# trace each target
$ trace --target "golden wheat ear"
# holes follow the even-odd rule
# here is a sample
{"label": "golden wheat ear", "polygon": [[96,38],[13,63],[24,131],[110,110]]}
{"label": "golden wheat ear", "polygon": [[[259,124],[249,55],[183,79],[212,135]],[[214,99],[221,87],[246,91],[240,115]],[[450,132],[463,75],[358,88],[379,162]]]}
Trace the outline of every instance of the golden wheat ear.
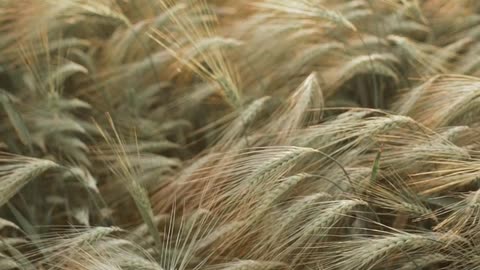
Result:
{"label": "golden wheat ear", "polygon": [[272,133],[280,131],[277,136],[278,136],[277,143],[282,144],[291,137],[293,132],[306,126],[316,124],[320,121],[324,104],[324,97],[315,73],[311,73],[304,81],[292,94],[289,98],[287,104],[284,108],[280,108],[275,114],[275,118],[266,127],[266,133]]}
{"label": "golden wheat ear", "polygon": [[390,53],[373,53],[375,54],[362,55],[354,57],[344,63],[339,71],[334,67],[331,72],[336,74],[331,84],[327,86],[327,95],[330,96],[340,89],[346,82],[358,75],[367,74],[374,74],[383,76],[392,79],[397,84],[400,80],[397,67],[399,66],[400,60],[394,55]]}
{"label": "golden wheat ear", "polygon": [[41,244],[46,247],[43,252],[44,256],[40,263],[48,264],[53,269],[73,269],[77,270],[98,269],[154,269],[159,270],[163,269],[146,250],[140,247],[135,243],[122,238],[124,231],[114,227],[93,227],[95,228],[84,229],[73,231],[63,231],[61,235],[43,236],[45,240],[41,240]]}
{"label": "golden wheat ear", "polygon": [[356,27],[341,14],[337,12],[320,5],[314,1],[307,0],[303,0],[294,2],[281,0],[282,1],[276,1],[267,0],[256,3],[255,6],[261,8],[269,9],[271,10],[284,13],[294,18],[316,21],[314,20],[324,20],[349,29],[356,31]]}
{"label": "golden wheat ear", "polygon": [[120,136],[116,129],[112,118],[109,115],[108,119],[110,127],[113,131],[113,137],[99,126],[98,127],[105,141],[111,148],[112,152],[116,155],[119,166],[112,166],[112,164],[107,161],[113,174],[117,176],[121,184],[125,186],[126,189],[134,201],[137,208],[144,222],[148,225],[149,231],[155,241],[156,248],[158,253],[161,254],[163,247],[162,240],[154,221],[154,215],[152,209],[150,200],[146,191],[139,183],[138,178],[141,173],[137,171],[139,167],[134,167],[131,158],[127,153],[125,143]]}
{"label": "golden wheat ear", "polygon": [[[425,125],[431,128],[436,128],[454,125],[467,125],[475,121],[475,117],[477,110],[479,82],[478,78],[461,75],[443,75],[432,77],[423,84],[400,96],[393,108],[400,113],[410,116]],[[427,106],[427,104],[435,104],[435,106]],[[442,107],[442,111],[437,109]]]}
{"label": "golden wheat ear", "polygon": [[397,176],[390,179],[383,179],[383,181],[373,183],[368,188],[366,196],[366,200],[370,202],[371,204],[382,208],[401,213],[405,213],[417,219],[417,220],[426,219],[438,220],[434,212],[427,206],[426,201],[422,199],[419,195],[409,188],[407,184],[401,177]]}
{"label": "golden wheat ear", "polygon": [[286,250],[291,252],[291,257],[293,257],[292,265],[296,265],[305,259],[303,255],[304,252],[319,246],[318,242],[328,242],[327,240],[330,236],[335,235],[336,225],[341,231],[341,227],[348,226],[340,223],[344,220],[354,216],[353,214],[356,208],[367,205],[364,201],[358,200],[335,200],[331,201],[327,201],[323,202],[318,205],[323,211],[317,214],[313,213],[314,217],[309,220],[303,229],[296,234],[291,236],[293,238],[292,244],[286,247]]}
{"label": "golden wheat ear", "polygon": [[33,158],[5,153],[0,153],[0,181],[1,185],[0,190],[0,206],[2,206],[6,203],[26,185],[31,181],[43,174],[49,170],[62,168],[61,166],[54,162],[49,160]]}
{"label": "golden wheat ear", "polygon": [[[162,0],[160,3],[172,22],[178,30],[178,33],[167,32],[153,28],[149,36],[168,51],[171,54],[182,64],[208,82],[214,83],[222,92],[227,102],[231,104],[234,108],[239,108],[242,104],[238,82],[232,63],[225,57],[225,48],[234,44],[235,46],[240,44],[239,42],[231,39],[227,39],[217,36],[214,29],[217,19],[215,15],[204,0],[189,2],[186,8],[175,13],[170,10],[176,5],[174,1],[168,0]],[[195,18],[203,18],[203,19],[195,21]],[[185,47],[190,48],[185,52]]]}
{"label": "golden wheat ear", "polygon": [[419,233],[417,234],[396,232],[391,234],[384,235],[355,240],[349,240],[332,244],[331,248],[338,249],[339,255],[335,257],[326,258],[326,264],[330,267],[338,267],[341,269],[351,269],[355,270],[366,269],[372,269],[382,263],[391,266],[413,259],[411,256],[422,256],[433,249],[444,252],[448,255],[453,250],[459,247],[465,240],[455,235],[450,234],[428,233]]}
{"label": "golden wheat ear", "polygon": [[480,207],[480,191],[473,192],[463,193],[457,196],[458,202],[448,205],[437,212],[440,214],[447,214],[447,217],[440,223],[433,229],[440,232],[451,231],[467,237],[474,237],[478,232],[480,221],[478,218]]}

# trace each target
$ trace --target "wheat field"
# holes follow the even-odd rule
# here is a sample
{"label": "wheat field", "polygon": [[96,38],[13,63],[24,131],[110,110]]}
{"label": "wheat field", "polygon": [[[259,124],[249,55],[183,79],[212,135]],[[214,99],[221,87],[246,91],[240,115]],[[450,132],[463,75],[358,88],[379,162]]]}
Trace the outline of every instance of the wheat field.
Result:
{"label": "wheat field", "polygon": [[480,269],[480,1],[471,0],[0,0],[0,270],[117,270],[124,269],[165,270],[461,270]]}

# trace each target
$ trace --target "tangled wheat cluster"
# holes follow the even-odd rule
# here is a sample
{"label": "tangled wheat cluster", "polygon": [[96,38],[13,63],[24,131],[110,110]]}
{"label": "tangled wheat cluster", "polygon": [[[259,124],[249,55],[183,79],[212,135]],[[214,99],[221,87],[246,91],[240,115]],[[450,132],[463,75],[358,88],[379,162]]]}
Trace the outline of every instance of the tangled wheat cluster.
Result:
{"label": "tangled wheat cluster", "polygon": [[473,0],[36,0],[0,0],[0,269],[41,270],[54,269],[91,270],[131,269],[158,270],[361,270],[480,269],[480,77],[480,1]]}

